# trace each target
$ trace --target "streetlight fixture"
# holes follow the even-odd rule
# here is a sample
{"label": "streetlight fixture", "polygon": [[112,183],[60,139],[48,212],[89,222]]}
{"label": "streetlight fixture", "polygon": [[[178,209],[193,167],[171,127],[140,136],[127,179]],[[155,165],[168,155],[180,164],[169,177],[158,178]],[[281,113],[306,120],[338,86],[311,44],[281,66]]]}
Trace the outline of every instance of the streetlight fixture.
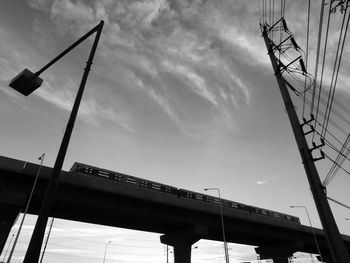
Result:
{"label": "streetlight fixture", "polygon": [[307,215],[311,229],[315,242],[318,252],[320,256],[321,262],[323,262],[322,254],[321,253],[318,243],[316,236],[314,232],[310,217],[308,211],[308,209],[304,206],[289,206],[292,208],[303,208],[305,211]]}
{"label": "streetlight fixture", "polygon": [[105,263],[105,261],[107,246],[112,242],[110,241],[109,240],[105,246],[104,254],[103,263]]}
{"label": "streetlight fixture", "polygon": [[56,159],[55,163],[43,200],[37,220],[23,263],[29,263],[38,262],[48,219],[51,209],[53,205],[59,178],[67,150],[82,97],[88,76],[97,47],[103,27],[105,21],[101,21],[100,23],[79,39],[45,66],[37,72],[33,73],[27,69],[23,71],[10,82],[9,86],[26,96],[31,93],[41,85],[42,79],[38,76],[56,62],[90,36],[96,32],[96,34],[82,78],[75,100]]}
{"label": "streetlight fixture", "polygon": [[39,177],[40,171],[45,157],[45,153],[44,153],[37,159],[40,160],[40,164],[34,181],[29,197],[24,211],[23,216],[21,221],[12,247],[8,258],[6,263],[10,263],[13,254],[19,237],[24,221],[30,204],[33,194],[35,190],[37,181]]}
{"label": "streetlight fixture", "polygon": [[221,220],[222,229],[224,245],[225,259],[226,263],[229,263],[229,257],[227,244],[225,234],[224,224],[223,215],[222,202],[221,198],[220,189],[218,188],[204,188],[205,191],[211,190],[215,190],[219,193],[218,194],[220,200],[219,201]]}

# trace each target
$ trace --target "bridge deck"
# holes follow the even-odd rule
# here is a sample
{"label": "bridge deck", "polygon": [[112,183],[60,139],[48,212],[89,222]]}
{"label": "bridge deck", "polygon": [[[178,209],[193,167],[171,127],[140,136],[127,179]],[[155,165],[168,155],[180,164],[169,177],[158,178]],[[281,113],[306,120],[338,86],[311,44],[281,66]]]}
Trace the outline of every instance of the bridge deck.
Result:
{"label": "bridge deck", "polygon": [[[222,240],[222,234],[219,207],[217,203],[210,203],[190,198],[179,197],[179,195],[162,192],[135,184],[127,184],[81,173],[62,171],[55,201],[51,216],[71,220],[145,231],[161,233],[169,233],[195,225],[204,225],[209,227],[208,234],[203,238],[213,240]],[[297,223],[279,220],[275,218],[230,208],[224,207],[223,211],[225,223],[226,240],[229,242],[260,246],[302,241],[303,245],[300,251],[310,253],[317,253],[311,228]],[[16,205],[24,207],[24,202],[29,193],[38,169],[38,165],[5,157],[0,157],[0,205]],[[52,169],[48,167],[42,167],[37,186],[28,212],[37,215],[43,193]],[[327,244],[322,230],[314,228],[321,249],[327,250]],[[343,236],[346,245],[350,249],[350,236]]]}

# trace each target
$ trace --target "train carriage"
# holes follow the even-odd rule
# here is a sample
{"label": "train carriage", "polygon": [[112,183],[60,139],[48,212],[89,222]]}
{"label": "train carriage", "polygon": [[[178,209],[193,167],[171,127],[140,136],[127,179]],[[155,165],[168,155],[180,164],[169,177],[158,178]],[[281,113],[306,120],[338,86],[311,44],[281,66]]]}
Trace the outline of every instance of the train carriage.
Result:
{"label": "train carriage", "polygon": [[241,211],[245,211],[250,213],[273,218],[278,220],[296,223],[296,224],[300,224],[300,221],[298,217],[293,216],[257,207],[251,206],[236,202],[228,200],[222,199],[208,195],[191,191],[184,189],[180,189],[167,185],[119,173],[107,170],[76,162],[69,171],[74,172],[91,176],[94,176],[106,179],[115,181],[123,184],[134,185],[138,187],[148,189],[152,191],[156,191],[168,194],[176,195],[179,199],[188,199],[195,200],[199,202],[203,202],[216,204],[220,204],[222,202],[223,207],[230,209],[236,209]]}

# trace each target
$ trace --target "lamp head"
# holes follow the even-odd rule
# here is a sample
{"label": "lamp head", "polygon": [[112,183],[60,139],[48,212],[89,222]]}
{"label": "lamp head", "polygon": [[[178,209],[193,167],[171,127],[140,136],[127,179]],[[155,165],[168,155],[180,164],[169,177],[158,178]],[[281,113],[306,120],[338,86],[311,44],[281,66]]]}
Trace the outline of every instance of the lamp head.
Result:
{"label": "lamp head", "polygon": [[12,88],[24,95],[27,96],[35,90],[41,86],[43,80],[38,76],[29,70],[25,69],[13,79],[11,81],[9,85]]}

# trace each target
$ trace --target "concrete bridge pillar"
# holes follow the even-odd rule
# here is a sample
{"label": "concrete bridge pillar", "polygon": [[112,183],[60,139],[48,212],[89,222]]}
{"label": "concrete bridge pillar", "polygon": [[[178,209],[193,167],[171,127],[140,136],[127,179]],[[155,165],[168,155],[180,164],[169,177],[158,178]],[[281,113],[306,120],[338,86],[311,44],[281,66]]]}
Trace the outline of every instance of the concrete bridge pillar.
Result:
{"label": "concrete bridge pillar", "polygon": [[21,207],[17,206],[2,204],[0,204],[0,254],[1,254],[3,250],[12,227],[14,224],[20,212],[21,208]]}
{"label": "concrete bridge pillar", "polygon": [[288,263],[288,260],[293,254],[294,253],[298,251],[302,248],[303,244],[302,242],[295,241],[291,242],[288,242],[276,244],[271,244],[264,246],[260,246],[254,249],[259,254],[261,258],[266,259],[272,259],[274,263]]}
{"label": "concrete bridge pillar", "polygon": [[174,232],[164,234],[160,238],[161,243],[172,246],[174,247],[174,251],[175,263],[191,263],[191,246],[196,242],[208,234],[208,226],[201,226],[197,225],[195,226],[191,226],[187,228],[181,229]]}
{"label": "concrete bridge pillar", "polygon": [[19,192],[5,189],[0,189],[0,253],[2,253],[8,237],[12,227],[15,223],[26,200],[27,195]]}

